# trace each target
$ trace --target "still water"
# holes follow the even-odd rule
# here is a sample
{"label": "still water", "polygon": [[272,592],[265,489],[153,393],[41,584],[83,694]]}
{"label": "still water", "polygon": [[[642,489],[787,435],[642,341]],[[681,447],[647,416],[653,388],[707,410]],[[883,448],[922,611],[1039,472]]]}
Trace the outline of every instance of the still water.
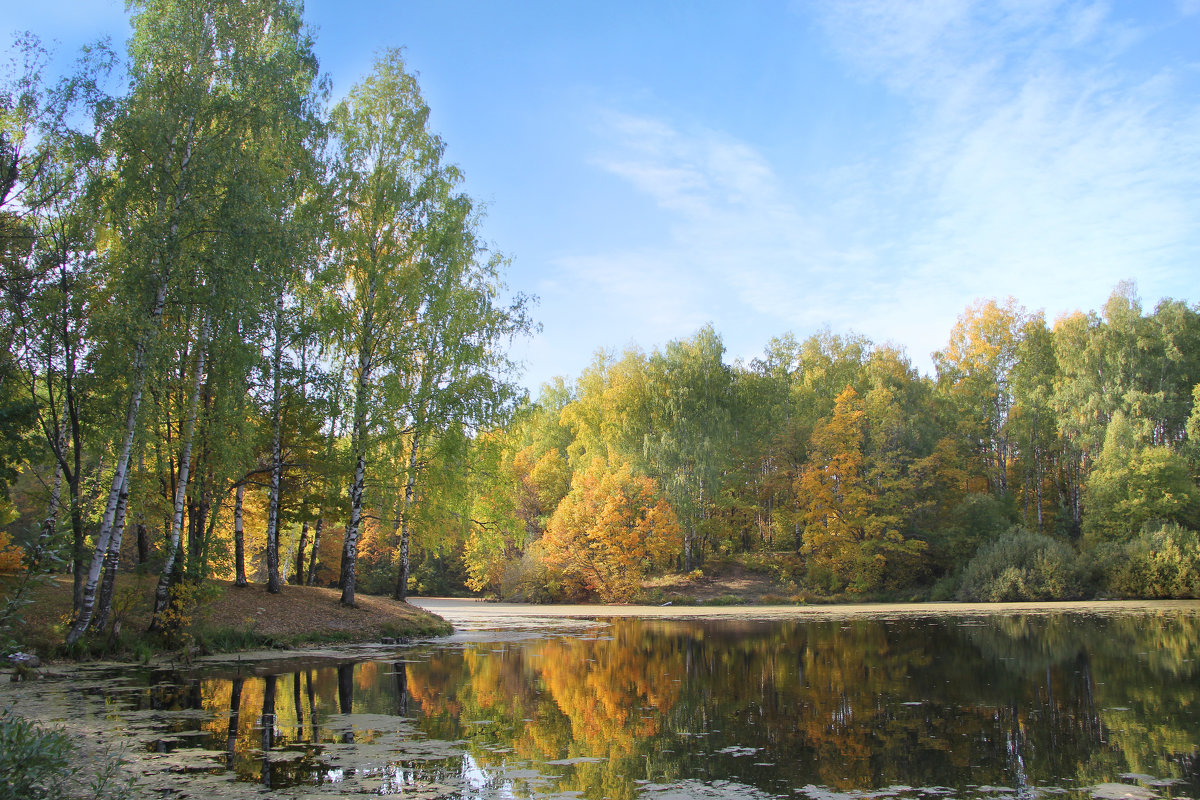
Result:
{"label": "still water", "polygon": [[343,663],[332,657],[285,663],[221,664],[200,668],[95,674],[78,689],[69,714],[100,718],[133,751],[143,787],[175,796],[320,796],[364,793],[434,798],[582,797],[591,798],[716,798],[1003,797],[1200,798],[1200,618],[1191,613],[1100,615],[1058,613],[1042,615],[757,621],[614,620],[564,623],[560,629],[477,631]]}

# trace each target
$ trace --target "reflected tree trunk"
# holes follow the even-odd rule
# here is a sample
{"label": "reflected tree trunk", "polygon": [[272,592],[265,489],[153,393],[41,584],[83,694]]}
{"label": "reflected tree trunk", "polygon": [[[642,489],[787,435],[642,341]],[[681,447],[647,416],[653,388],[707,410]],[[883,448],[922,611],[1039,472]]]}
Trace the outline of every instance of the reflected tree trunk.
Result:
{"label": "reflected tree trunk", "polygon": [[[347,664],[338,667],[338,694],[339,710],[342,715],[352,715],[353,703],[353,664]],[[343,736],[343,743],[354,743],[353,727],[349,725]]]}
{"label": "reflected tree trunk", "polygon": [[316,718],[315,699],[315,695],[313,683],[313,676],[311,670],[305,673],[306,689],[309,708],[309,716],[311,733],[310,738],[313,743],[318,742],[318,730]]}
{"label": "reflected tree trunk", "polygon": [[304,713],[302,703],[301,686],[301,674],[298,670],[294,675],[293,688],[293,702],[296,714],[296,730],[301,734],[303,730]]}
{"label": "reflected tree trunk", "polygon": [[407,672],[405,662],[397,662],[393,665],[396,678],[396,686],[398,702],[398,715],[407,717],[409,704]]}
{"label": "reflected tree trunk", "polygon": [[275,706],[277,677],[269,674],[265,679],[264,693],[261,720],[262,736],[261,743],[262,757],[261,774],[263,786],[271,788],[271,773],[270,752],[274,743],[274,733],[276,717]]}
{"label": "reflected tree trunk", "polygon": [[233,770],[235,762],[237,737],[238,733],[241,698],[244,680],[240,675],[232,680],[229,714],[229,720],[227,728],[226,768]]}

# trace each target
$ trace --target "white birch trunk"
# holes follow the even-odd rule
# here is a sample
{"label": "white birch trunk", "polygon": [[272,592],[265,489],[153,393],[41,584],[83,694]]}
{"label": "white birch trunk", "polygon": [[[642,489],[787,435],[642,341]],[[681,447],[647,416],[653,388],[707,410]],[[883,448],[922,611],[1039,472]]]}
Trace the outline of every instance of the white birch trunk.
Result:
{"label": "white birch trunk", "polygon": [[243,507],[244,497],[244,485],[239,483],[236,488],[234,517],[235,571],[236,569],[235,586],[240,588],[248,585],[245,568],[244,535]]}
{"label": "white birch trunk", "polygon": [[151,314],[150,327],[140,336],[134,359],[134,380],[125,425],[125,432],[119,457],[115,469],[107,503],[96,537],[96,546],[84,586],[84,591],[80,610],[67,635],[66,642],[69,646],[81,638],[91,622],[100,575],[111,538],[122,488],[125,484],[143,396],[147,369],[147,350],[157,331],[165,303],[167,284],[165,277],[160,280]]}
{"label": "white birch trunk", "polygon": [[279,568],[279,536],[280,494],[282,474],[282,454],[281,450],[282,424],[282,407],[281,372],[283,341],[283,317],[284,297],[281,291],[276,300],[274,327],[274,341],[272,365],[273,379],[272,409],[273,423],[272,454],[267,532],[266,555],[268,576],[267,591],[272,594],[281,592]]}
{"label": "white birch trunk", "polygon": [[191,461],[191,453],[199,406],[210,328],[210,321],[206,312],[196,346],[197,353],[187,419],[185,425],[170,536],[166,560],[156,588],[154,610],[150,630],[162,630],[161,618],[168,605],[168,593],[172,582],[171,575],[178,557],[182,534],[183,520]]}

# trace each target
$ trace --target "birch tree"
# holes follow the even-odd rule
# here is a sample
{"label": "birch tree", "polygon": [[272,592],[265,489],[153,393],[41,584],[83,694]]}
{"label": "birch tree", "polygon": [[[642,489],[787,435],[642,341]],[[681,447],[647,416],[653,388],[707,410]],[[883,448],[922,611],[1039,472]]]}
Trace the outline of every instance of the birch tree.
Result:
{"label": "birch tree", "polygon": [[[79,639],[90,621],[100,569],[108,546],[138,427],[147,377],[169,298],[196,301],[193,290],[201,286],[216,308],[235,308],[225,293],[235,288],[222,255],[238,252],[245,237],[261,233],[254,187],[260,186],[262,160],[252,156],[253,145],[270,140],[273,131],[286,136],[280,121],[299,112],[315,75],[315,61],[296,6],[285,0],[253,0],[198,3],[187,0],[150,0],[132,5],[136,13],[129,49],[130,91],[116,112],[107,143],[113,156],[110,184],[104,188],[113,225],[111,251],[112,312],[121,319],[115,350],[123,350],[127,371],[127,407],[121,433],[115,437],[117,455],[107,502],[95,539],[96,550],[86,581],[82,606],[68,635],[68,643]],[[203,308],[200,340],[207,346],[209,327],[222,324]],[[187,488],[176,486],[176,504]]]}
{"label": "birch tree", "polygon": [[380,56],[371,75],[356,87],[332,112],[333,132],[338,143],[334,188],[337,219],[329,284],[335,288],[325,312],[332,322],[332,345],[354,381],[350,403],[350,451],[353,474],[349,488],[350,508],[345,530],[340,577],[342,603],[354,606],[358,545],[372,442],[381,432],[399,433],[403,426],[398,409],[383,390],[383,379],[401,369],[408,351],[405,339],[417,314],[421,281],[420,258],[434,219],[447,201],[459,173],[441,162],[443,142],[428,130],[428,111],[414,77],[406,72],[400,51],[390,49]]}

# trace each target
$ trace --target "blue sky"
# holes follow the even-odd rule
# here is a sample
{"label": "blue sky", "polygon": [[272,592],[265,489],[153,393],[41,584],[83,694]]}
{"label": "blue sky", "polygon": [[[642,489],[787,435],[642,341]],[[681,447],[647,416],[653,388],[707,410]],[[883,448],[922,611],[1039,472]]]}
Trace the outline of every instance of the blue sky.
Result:
{"label": "blue sky", "polygon": [[[730,361],[758,356],[770,338],[790,331],[800,338],[827,327],[901,345],[924,372],[959,314],[976,298],[1011,296],[1052,319],[1074,309],[1098,309],[1119,280],[1134,280],[1147,307],[1163,297],[1200,298],[1200,1],[1074,2],[1067,0],[836,0],[804,2],[417,0],[307,1],[322,64],[339,96],[367,72],[379,47],[403,46],[432,109],[432,123],[466,177],[466,190],[488,206],[484,237],[512,260],[507,280],[513,290],[536,294],[542,333],[518,349],[531,389],[557,374],[574,379],[600,349],[655,348],[711,322],[724,339]],[[6,25],[56,41],[64,59],[81,43],[107,33],[120,43],[128,30],[123,1],[43,0],[9,9]]]}

